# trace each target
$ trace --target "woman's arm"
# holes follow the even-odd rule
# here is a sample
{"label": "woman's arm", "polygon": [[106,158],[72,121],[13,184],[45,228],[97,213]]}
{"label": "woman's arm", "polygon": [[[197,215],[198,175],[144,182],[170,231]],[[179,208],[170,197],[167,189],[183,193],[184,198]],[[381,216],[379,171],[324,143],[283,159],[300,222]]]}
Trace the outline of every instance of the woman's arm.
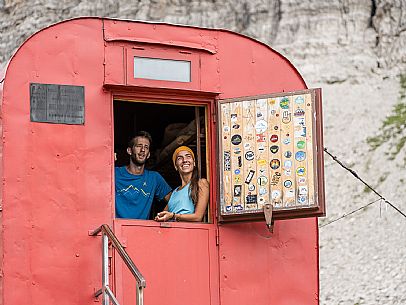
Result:
{"label": "woman's arm", "polygon": [[195,212],[191,214],[175,214],[171,212],[165,211],[160,212],[155,219],[157,221],[165,221],[173,219],[177,221],[200,222],[203,218],[208,204],[209,198],[209,182],[205,179],[199,179],[198,183],[199,189],[199,193],[197,202],[195,208]]}
{"label": "woman's arm", "polygon": [[[167,221],[174,218],[174,213],[168,212],[168,204],[167,204],[164,209],[163,211],[157,213],[157,214],[154,219],[156,221],[162,222]],[[172,193],[171,191],[170,195]]]}

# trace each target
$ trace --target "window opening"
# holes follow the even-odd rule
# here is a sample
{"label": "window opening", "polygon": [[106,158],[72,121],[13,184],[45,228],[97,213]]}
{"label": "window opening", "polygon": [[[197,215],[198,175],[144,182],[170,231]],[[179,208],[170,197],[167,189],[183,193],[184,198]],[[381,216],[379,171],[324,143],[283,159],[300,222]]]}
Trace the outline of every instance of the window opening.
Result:
{"label": "window opening", "polygon": [[[139,102],[116,100],[114,102],[114,142],[115,166],[124,166],[129,164],[129,157],[126,151],[128,142],[131,136],[142,130],[146,131],[150,133],[153,141],[151,149],[151,155],[146,164],[146,169],[158,171],[173,190],[182,183],[179,176],[173,165],[172,156],[175,149],[181,145],[185,145],[191,148],[195,152],[196,164],[200,178],[208,178],[208,170],[206,157],[207,153],[206,132],[207,116],[205,106],[195,106],[175,104],[169,104],[146,102]],[[149,219],[153,219],[158,212],[164,209],[166,202],[158,202],[154,201]],[[208,214],[206,210],[205,222],[209,221]]]}

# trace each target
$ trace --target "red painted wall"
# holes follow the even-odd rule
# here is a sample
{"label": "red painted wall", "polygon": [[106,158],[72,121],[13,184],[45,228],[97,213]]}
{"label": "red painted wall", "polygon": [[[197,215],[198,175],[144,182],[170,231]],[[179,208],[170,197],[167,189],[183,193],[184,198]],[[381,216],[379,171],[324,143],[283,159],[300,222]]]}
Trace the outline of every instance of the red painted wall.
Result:
{"label": "red painted wall", "polygon": [[[137,97],[137,86],[146,86],[193,90],[192,96],[201,92],[219,92],[218,98],[226,98],[305,89],[306,85],[296,69],[281,55],[261,43],[231,32],[169,25],[87,18],[64,22],[40,31],[25,42],[12,59],[7,71],[2,101],[3,133],[3,185],[2,189],[3,209],[3,304],[84,304],[92,302],[94,290],[101,287],[101,261],[100,238],[89,237],[88,232],[103,223],[113,224],[114,214],[112,96],[118,92],[127,97]],[[211,209],[214,223],[202,225],[204,241],[209,252],[201,256],[210,258],[210,275],[202,271],[203,281],[211,283],[201,291],[211,291],[206,300],[211,304],[318,304],[318,235],[316,219],[276,221],[273,235],[268,232],[264,223],[217,224],[214,217],[216,192],[215,122],[212,126],[211,185],[212,192]],[[85,125],[30,123],[29,88],[30,82],[85,86]],[[187,50],[200,61],[199,80],[189,87],[160,81],[134,82],[127,64],[128,52],[141,45],[146,47],[143,52],[174,52],[179,49]],[[172,247],[169,256],[165,255],[162,244],[151,247],[159,252],[137,247],[143,240],[141,235],[130,235],[148,231],[157,242],[170,242],[157,237],[161,226],[153,221],[145,221],[140,230],[139,221],[129,222],[116,222],[115,229],[119,237],[127,235],[127,252],[139,258],[147,273],[152,273],[155,267],[144,257],[168,261],[176,254],[176,247]],[[185,238],[194,238],[192,232],[185,234],[185,230],[193,230],[193,223],[168,229],[171,242],[183,244],[181,251],[197,252],[185,245]],[[176,299],[177,282],[166,282],[166,289],[173,292],[169,304],[189,304],[187,295]],[[163,290],[154,274],[150,279],[153,292]],[[188,268],[187,262],[176,260],[176,270],[181,269],[183,276]],[[159,304],[152,296],[145,304]],[[216,245],[214,235],[217,230],[220,244]],[[126,289],[116,286],[120,292]]]}
{"label": "red painted wall", "polygon": [[[88,236],[88,230],[98,227],[102,223],[111,223],[112,186],[111,105],[108,94],[101,87],[103,80],[103,55],[102,22],[96,19],[79,19],[57,25],[41,31],[26,41],[12,59],[7,70],[3,98],[3,140],[4,144],[3,165],[3,238],[4,245],[3,260],[4,304],[89,304],[92,300],[91,291],[100,285],[101,256],[98,243]],[[52,84],[85,85],[86,114],[84,126],[76,125],[50,124],[30,122],[29,82]]]}

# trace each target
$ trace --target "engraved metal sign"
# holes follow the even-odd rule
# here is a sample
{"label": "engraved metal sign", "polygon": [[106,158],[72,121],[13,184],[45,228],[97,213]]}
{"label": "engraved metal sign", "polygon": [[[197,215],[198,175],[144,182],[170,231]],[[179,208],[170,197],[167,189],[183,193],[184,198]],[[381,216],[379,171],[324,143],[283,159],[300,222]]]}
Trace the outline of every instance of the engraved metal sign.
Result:
{"label": "engraved metal sign", "polygon": [[65,124],[69,124],[84,125],[84,113],[85,109],[84,102],[84,86],[63,85],[31,83],[30,86],[30,118],[32,122],[41,122]]}

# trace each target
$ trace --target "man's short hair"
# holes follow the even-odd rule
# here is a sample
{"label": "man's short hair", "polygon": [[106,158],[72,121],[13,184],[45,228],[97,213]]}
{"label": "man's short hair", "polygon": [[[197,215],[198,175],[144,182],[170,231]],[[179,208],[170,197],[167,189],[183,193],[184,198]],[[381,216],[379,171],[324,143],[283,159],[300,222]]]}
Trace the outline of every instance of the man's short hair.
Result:
{"label": "man's short hair", "polygon": [[140,131],[134,135],[130,140],[128,143],[128,147],[132,149],[135,144],[135,139],[138,137],[143,137],[147,139],[148,139],[151,148],[152,144],[152,139],[151,134],[145,131]]}

